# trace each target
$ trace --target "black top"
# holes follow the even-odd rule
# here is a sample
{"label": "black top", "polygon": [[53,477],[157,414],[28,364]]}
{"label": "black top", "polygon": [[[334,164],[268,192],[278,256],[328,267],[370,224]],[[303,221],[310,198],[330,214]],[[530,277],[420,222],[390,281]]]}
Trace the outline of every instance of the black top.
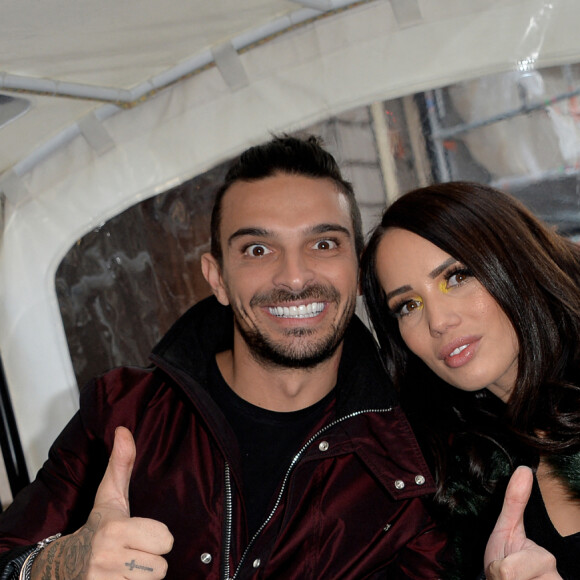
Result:
{"label": "black top", "polygon": [[248,529],[250,537],[256,532],[267,516],[267,511],[273,507],[273,497],[281,483],[293,457],[300,449],[307,435],[321,419],[328,405],[334,397],[334,391],[312,406],[294,412],[277,412],[264,409],[253,405],[241,398],[227,385],[220,372],[214,358],[210,370],[211,392],[212,396],[225,415],[233,430],[238,442],[242,459],[243,495],[247,511]]}
{"label": "black top", "polygon": [[556,556],[558,571],[564,580],[580,580],[580,532],[567,536],[561,536],[552,523],[546,510],[537,480],[534,478],[532,493],[524,514],[524,523],[527,537]]}

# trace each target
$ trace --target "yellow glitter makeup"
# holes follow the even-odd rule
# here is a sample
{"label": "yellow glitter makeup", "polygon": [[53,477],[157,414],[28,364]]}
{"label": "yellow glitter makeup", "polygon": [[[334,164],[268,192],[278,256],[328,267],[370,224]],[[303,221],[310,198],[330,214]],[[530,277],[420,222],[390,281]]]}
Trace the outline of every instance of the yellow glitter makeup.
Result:
{"label": "yellow glitter makeup", "polygon": [[439,284],[439,288],[442,293],[447,294],[449,291],[449,289],[447,285],[447,280],[443,279]]}

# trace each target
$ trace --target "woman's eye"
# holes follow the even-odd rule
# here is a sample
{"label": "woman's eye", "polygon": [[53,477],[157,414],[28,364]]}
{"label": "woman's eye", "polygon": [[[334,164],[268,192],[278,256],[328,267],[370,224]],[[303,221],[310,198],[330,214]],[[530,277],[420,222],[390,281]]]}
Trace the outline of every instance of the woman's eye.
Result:
{"label": "woman's eye", "polygon": [[455,287],[461,284],[467,280],[472,274],[467,270],[462,270],[451,274],[447,279],[447,288]]}
{"label": "woman's eye", "polygon": [[245,254],[254,257],[262,257],[272,252],[265,246],[261,244],[253,244],[246,247],[244,251]]}
{"label": "woman's eye", "polygon": [[405,302],[399,306],[394,309],[395,316],[399,318],[412,314],[412,313],[421,309],[424,303],[419,299],[413,299]]}
{"label": "woman's eye", "polygon": [[324,239],[326,240],[321,240],[317,242],[314,246],[315,249],[322,250],[329,250],[334,249],[339,246],[338,245],[334,240],[330,240]]}

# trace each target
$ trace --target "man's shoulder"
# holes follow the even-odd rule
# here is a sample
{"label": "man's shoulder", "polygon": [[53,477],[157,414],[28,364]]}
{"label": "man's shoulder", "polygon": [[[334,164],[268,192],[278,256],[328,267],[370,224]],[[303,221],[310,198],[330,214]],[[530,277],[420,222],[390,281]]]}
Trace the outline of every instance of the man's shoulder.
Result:
{"label": "man's shoulder", "polygon": [[159,381],[162,377],[156,377],[156,368],[153,366],[148,367],[128,366],[119,366],[106,371],[100,375],[97,376],[81,389],[81,399],[92,396],[99,395],[107,398],[128,396],[131,392],[143,391],[151,388],[154,383]]}
{"label": "man's shoulder", "polygon": [[153,366],[144,368],[138,367],[122,366],[110,370],[95,378],[81,389],[80,400],[80,413],[85,420],[91,422],[96,417],[103,419],[118,416],[139,415],[156,400],[167,399],[175,399],[178,388],[168,375]]}

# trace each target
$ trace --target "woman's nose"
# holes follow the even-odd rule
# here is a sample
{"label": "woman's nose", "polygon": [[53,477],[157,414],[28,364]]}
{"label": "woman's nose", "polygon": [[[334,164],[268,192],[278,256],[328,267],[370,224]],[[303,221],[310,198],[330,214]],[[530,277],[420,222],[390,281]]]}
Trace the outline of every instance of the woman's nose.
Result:
{"label": "woman's nose", "polygon": [[460,323],[461,317],[452,303],[447,300],[438,300],[437,302],[426,306],[428,318],[429,329],[432,336],[437,337],[442,335],[454,328]]}

